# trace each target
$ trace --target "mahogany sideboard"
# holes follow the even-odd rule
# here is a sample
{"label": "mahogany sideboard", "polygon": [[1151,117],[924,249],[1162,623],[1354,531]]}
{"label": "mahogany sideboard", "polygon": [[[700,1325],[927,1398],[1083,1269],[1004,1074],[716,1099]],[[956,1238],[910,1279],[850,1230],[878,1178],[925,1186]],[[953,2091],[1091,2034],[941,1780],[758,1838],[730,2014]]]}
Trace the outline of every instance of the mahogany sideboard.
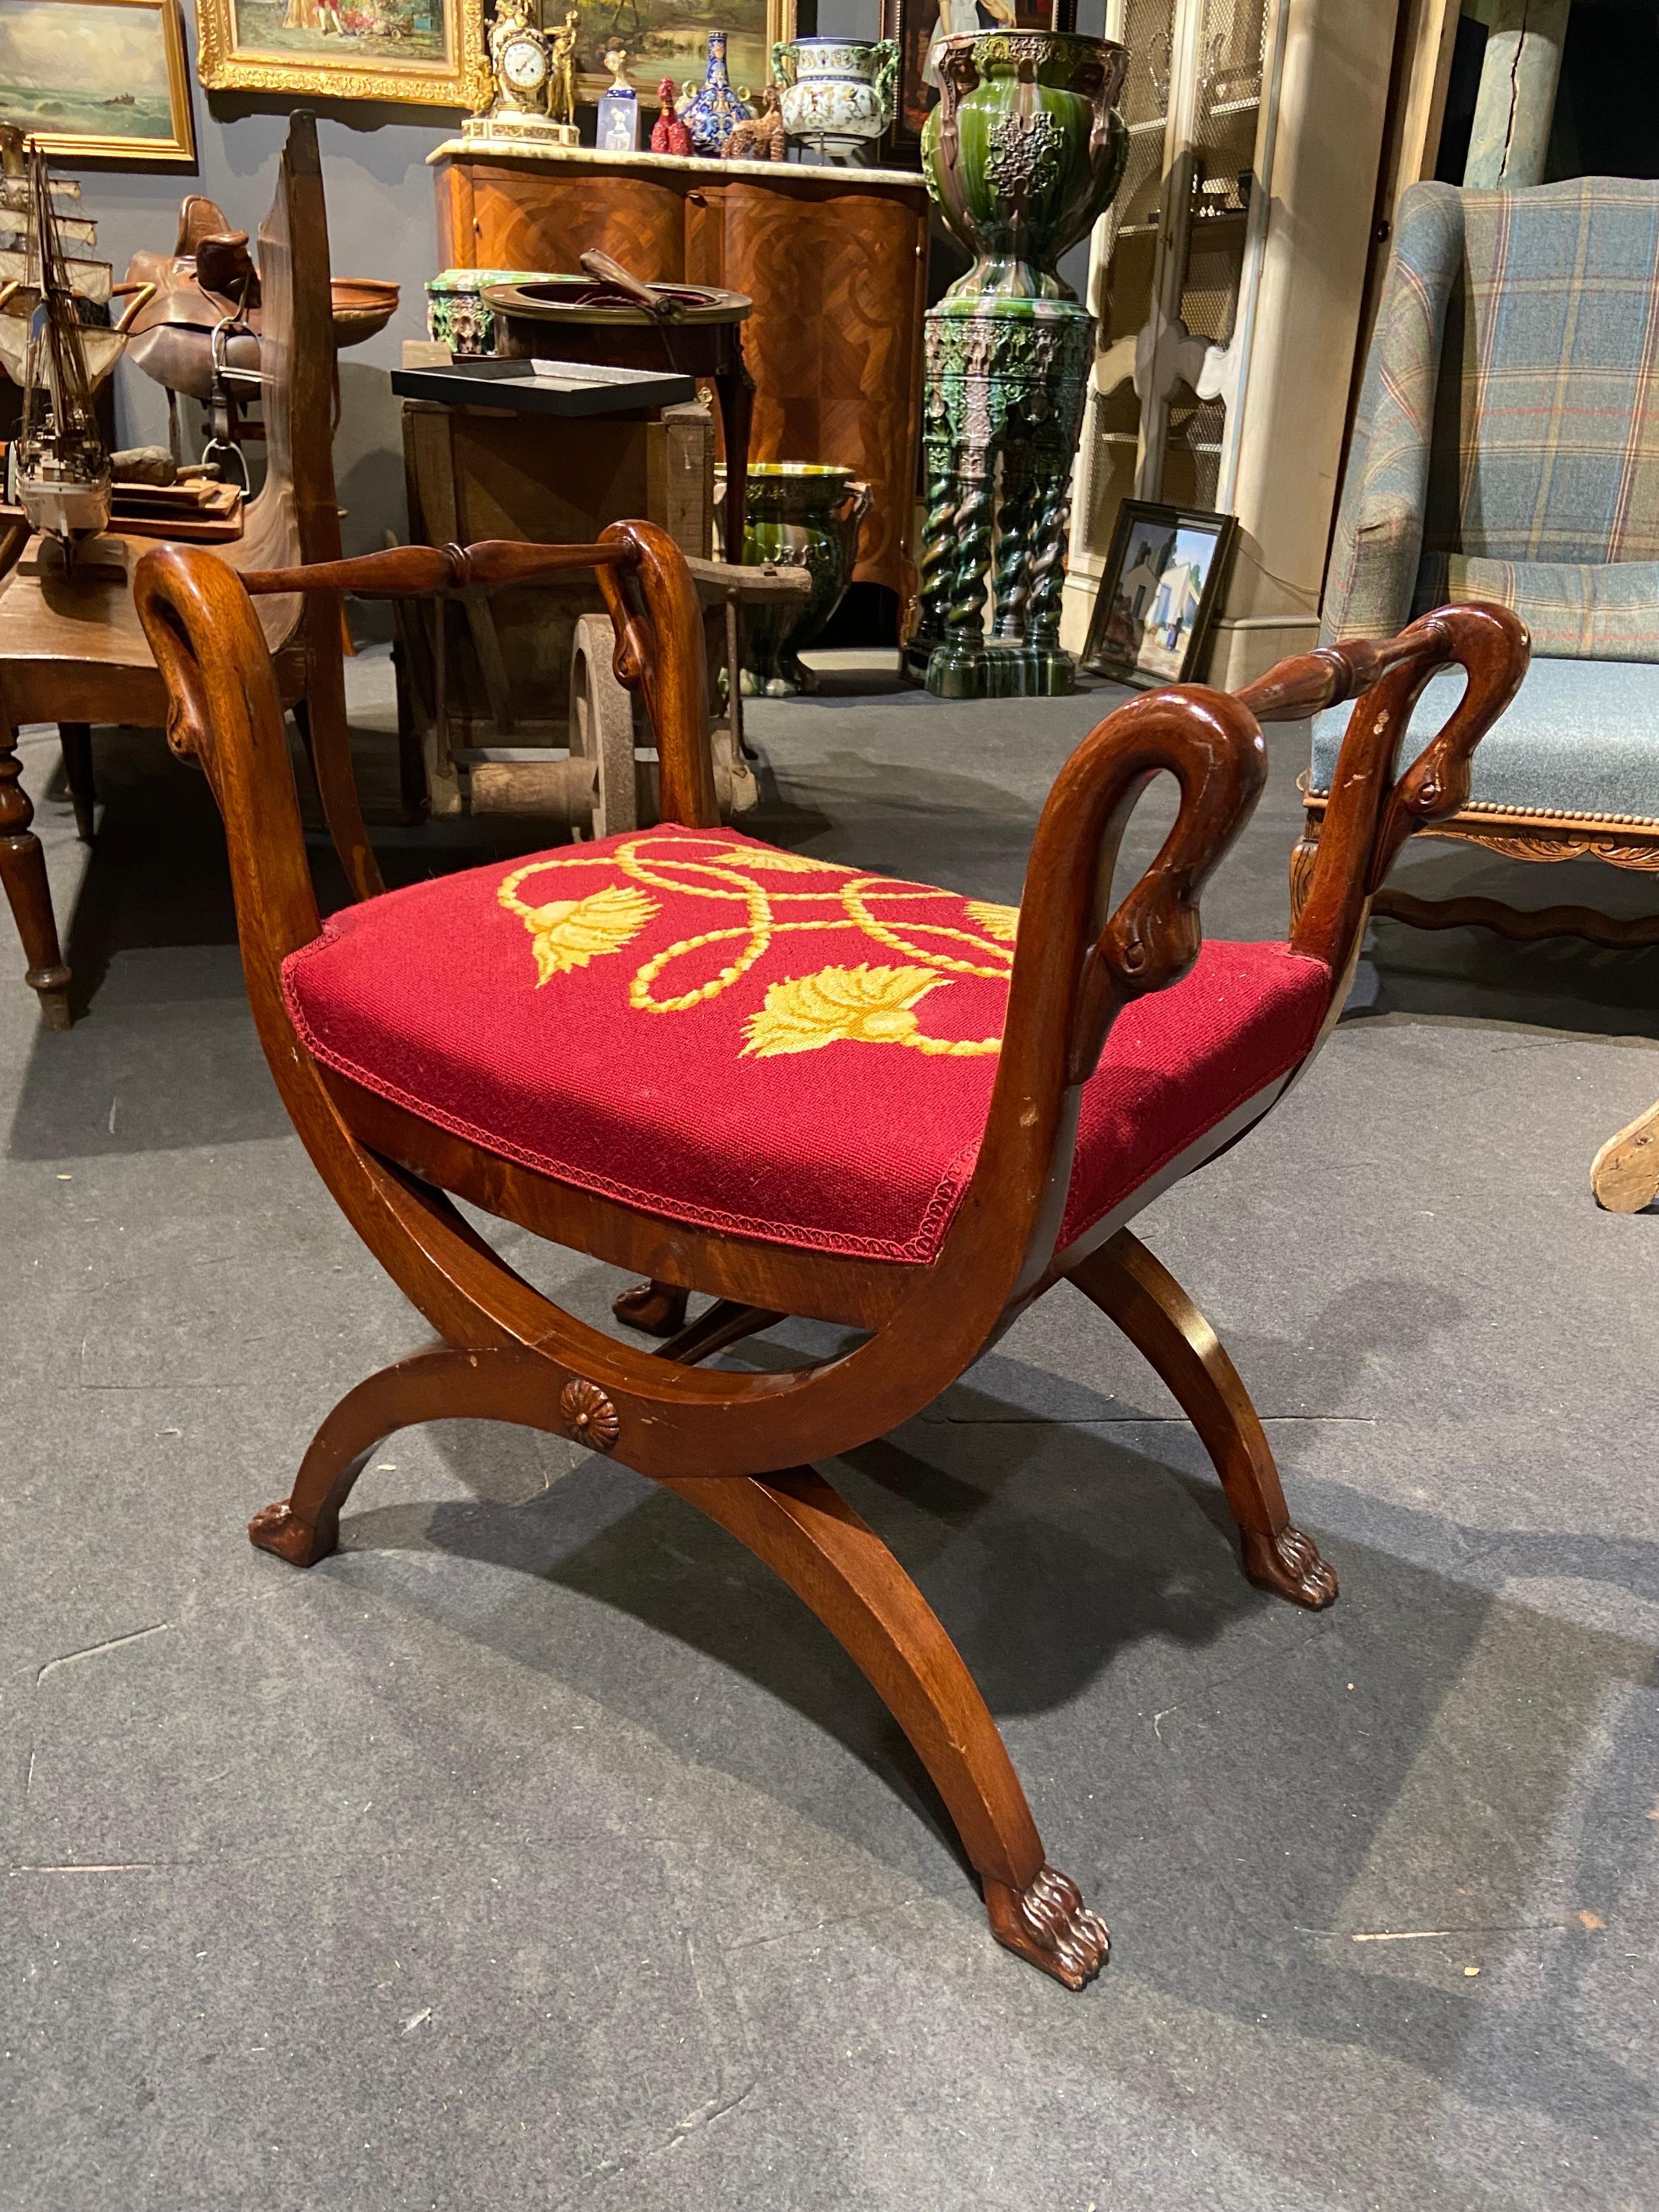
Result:
{"label": "mahogany sideboard", "polygon": [[926,188],[919,173],[609,154],[574,148],[532,152],[486,141],[450,140],[428,157],[435,171],[440,255],[447,266],[575,271],[581,251],[598,246],[645,280],[718,284],[750,295],[755,311],[743,329],[745,359],[757,387],[750,458],[849,466],[875,495],[861,532],[854,580],[889,586],[905,606],[915,590],[912,552],[921,402],[922,340],[928,226]]}

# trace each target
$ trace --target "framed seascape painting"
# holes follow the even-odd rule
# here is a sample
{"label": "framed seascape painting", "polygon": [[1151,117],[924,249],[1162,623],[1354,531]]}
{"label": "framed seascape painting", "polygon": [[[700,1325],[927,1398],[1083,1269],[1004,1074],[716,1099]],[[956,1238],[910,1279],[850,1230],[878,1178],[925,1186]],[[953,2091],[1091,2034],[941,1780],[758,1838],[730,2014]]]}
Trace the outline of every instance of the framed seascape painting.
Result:
{"label": "framed seascape painting", "polygon": [[0,0],[0,118],[19,128],[53,157],[195,166],[189,78],[177,0]]}
{"label": "framed seascape painting", "polygon": [[435,105],[466,110],[485,103],[490,94],[485,64],[482,0],[198,0],[198,70],[204,88]]}
{"label": "framed seascape painting", "polygon": [[[772,47],[794,39],[796,28],[796,0],[731,0],[722,6],[713,0],[592,0],[579,8],[579,94],[583,102],[597,103],[611,77],[602,61],[609,46],[626,50],[625,74],[653,113],[655,86],[666,77],[680,87],[702,84],[708,64],[708,35],[715,30],[727,33],[727,74],[733,88],[746,88],[757,108],[762,90],[769,79]],[[562,17],[569,0],[545,0],[544,21],[550,29]]]}
{"label": "framed seascape painting", "polygon": [[1216,609],[1237,525],[1234,516],[1127,500],[1121,506],[1081,663],[1089,672],[1143,688],[1185,680],[1195,674]]}

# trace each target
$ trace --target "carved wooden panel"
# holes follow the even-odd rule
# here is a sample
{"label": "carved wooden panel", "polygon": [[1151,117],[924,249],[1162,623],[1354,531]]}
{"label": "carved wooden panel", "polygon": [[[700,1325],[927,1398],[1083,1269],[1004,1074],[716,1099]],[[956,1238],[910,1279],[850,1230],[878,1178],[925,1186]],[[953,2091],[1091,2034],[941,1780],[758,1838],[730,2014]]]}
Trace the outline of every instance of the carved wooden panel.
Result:
{"label": "carved wooden panel", "polygon": [[597,246],[646,279],[724,284],[749,294],[756,308],[742,335],[757,392],[750,457],[842,464],[871,483],[875,497],[861,535],[855,579],[884,585],[907,600],[915,587],[911,549],[920,418],[927,203],[921,181],[852,184],[792,167],[785,182],[758,164],[744,174],[735,165],[557,161],[447,155],[435,167],[441,247],[450,265],[574,270],[584,247]]}
{"label": "carved wooden panel", "polygon": [[642,168],[631,173],[562,167],[553,173],[534,161],[447,161],[436,168],[440,239],[451,266],[577,271],[582,251],[595,246],[652,282],[684,278],[684,194],[680,178]]}

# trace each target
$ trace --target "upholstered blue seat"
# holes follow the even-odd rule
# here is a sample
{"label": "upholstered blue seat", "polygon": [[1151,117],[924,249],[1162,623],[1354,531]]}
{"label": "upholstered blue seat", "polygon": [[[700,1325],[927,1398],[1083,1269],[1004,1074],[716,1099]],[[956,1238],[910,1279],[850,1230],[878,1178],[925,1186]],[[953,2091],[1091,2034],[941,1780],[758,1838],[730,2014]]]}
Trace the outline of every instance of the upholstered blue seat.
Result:
{"label": "upholstered blue seat", "polygon": [[[1535,657],[1516,700],[1484,737],[1474,757],[1471,796],[1474,807],[1571,817],[1612,817],[1627,822],[1659,823],[1659,664]],[[1447,670],[1430,679],[1399,755],[1407,762],[1439,729],[1464,684],[1461,671]],[[1349,709],[1322,714],[1314,721],[1310,791],[1314,797],[1327,793]]]}

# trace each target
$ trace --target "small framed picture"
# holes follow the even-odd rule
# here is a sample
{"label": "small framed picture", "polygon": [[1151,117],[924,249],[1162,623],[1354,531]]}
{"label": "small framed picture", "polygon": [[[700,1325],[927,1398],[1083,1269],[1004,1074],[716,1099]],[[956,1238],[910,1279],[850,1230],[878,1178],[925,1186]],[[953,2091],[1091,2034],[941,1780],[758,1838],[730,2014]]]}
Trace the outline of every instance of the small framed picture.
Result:
{"label": "small framed picture", "polygon": [[1235,516],[1127,500],[1121,506],[1081,663],[1088,671],[1141,689],[1184,680],[1197,669],[1219,597],[1237,526]]}

